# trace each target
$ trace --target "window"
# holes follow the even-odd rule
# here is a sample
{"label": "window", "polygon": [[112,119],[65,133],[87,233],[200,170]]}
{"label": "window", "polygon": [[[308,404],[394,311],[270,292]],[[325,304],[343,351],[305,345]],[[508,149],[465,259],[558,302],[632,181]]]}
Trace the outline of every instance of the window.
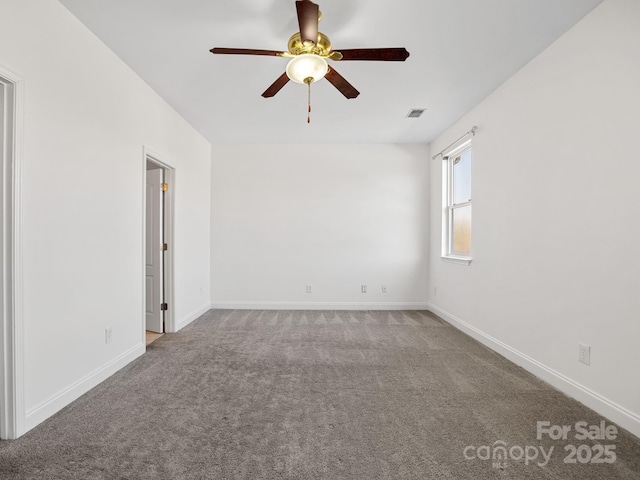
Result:
{"label": "window", "polygon": [[472,212],[471,197],[471,165],[472,159],[471,140],[469,140],[444,154],[443,175],[443,243],[442,254],[443,258],[468,264],[471,260],[471,216]]}

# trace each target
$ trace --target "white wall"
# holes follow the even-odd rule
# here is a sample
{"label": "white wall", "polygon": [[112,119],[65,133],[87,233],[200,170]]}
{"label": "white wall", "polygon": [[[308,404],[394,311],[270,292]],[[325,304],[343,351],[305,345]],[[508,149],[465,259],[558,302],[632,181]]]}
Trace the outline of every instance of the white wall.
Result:
{"label": "white wall", "polygon": [[[480,126],[473,145],[473,262],[469,267],[445,263],[440,256],[441,161],[431,163],[431,263],[430,292],[433,309],[535,373],[640,436],[640,382],[636,379],[640,363],[640,290],[640,261],[637,254],[640,237],[638,183],[640,176],[637,148],[640,108],[640,27],[640,3],[636,0],[607,0],[432,144],[435,153],[473,125]],[[578,343],[591,345],[591,367],[578,363]]]}
{"label": "white wall", "polygon": [[[254,145],[236,146],[214,145],[212,155],[212,297],[215,307],[302,308],[410,308],[426,305],[428,260],[428,188],[429,148],[425,145]],[[368,284],[368,294],[359,293],[361,284]],[[310,295],[304,291],[308,283],[314,288]],[[380,292],[383,284],[387,286],[387,293]]]}
{"label": "white wall", "polygon": [[[23,79],[25,96],[22,186],[24,345],[26,428],[32,427],[144,351],[143,334],[143,177],[145,169],[143,145],[151,149],[176,168],[175,255],[175,317],[182,325],[210,305],[210,223],[210,145],[61,5],[47,0],[0,0],[0,65]],[[113,342],[106,345],[104,329],[112,327]]]}

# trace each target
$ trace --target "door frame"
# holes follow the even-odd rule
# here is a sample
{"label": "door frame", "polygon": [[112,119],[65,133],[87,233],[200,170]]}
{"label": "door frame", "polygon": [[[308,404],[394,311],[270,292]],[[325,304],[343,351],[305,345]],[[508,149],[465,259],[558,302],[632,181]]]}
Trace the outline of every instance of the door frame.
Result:
{"label": "door frame", "polygon": [[142,181],[143,186],[142,235],[142,292],[143,305],[142,312],[142,340],[145,345],[146,329],[146,309],[143,302],[146,297],[146,224],[144,220],[146,215],[146,181],[147,161],[160,167],[164,172],[164,182],[170,186],[164,195],[163,218],[163,234],[165,241],[168,245],[168,250],[164,252],[163,265],[164,301],[169,306],[164,313],[164,327],[165,333],[176,332],[174,293],[174,253],[175,249],[174,234],[174,210],[175,188],[175,169],[164,159],[144,145],[142,166],[143,170]]}
{"label": "door frame", "polygon": [[0,66],[0,82],[4,96],[4,106],[0,112],[4,119],[4,127],[0,133],[6,141],[4,149],[0,156],[1,165],[0,178],[3,193],[0,197],[0,226],[2,239],[0,253],[3,264],[0,294],[2,298],[0,313],[0,341],[2,348],[0,359],[0,439],[15,439],[25,433],[24,364],[24,353],[23,292],[23,276],[21,176],[23,137],[24,83],[20,77]]}

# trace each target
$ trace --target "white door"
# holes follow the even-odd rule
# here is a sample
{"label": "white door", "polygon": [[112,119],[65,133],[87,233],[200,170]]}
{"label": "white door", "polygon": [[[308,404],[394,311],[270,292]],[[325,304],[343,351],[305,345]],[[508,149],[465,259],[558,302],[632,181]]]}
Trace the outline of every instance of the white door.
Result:
{"label": "white door", "polygon": [[163,193],[162,189],[163,177],[163,170],[159,168],[152,170],[147,170],[146,175],[146,269],[146,330],[163,333],[164,313],[162,309],[163,299],[163,210]]}

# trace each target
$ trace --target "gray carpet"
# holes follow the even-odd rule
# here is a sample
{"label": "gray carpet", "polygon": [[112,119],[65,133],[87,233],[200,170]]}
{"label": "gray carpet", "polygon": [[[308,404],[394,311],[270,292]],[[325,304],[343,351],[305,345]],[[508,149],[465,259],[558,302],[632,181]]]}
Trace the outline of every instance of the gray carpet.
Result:
{"label": "gray carpet", "polygon": [[[15,442],[0,441],[0,479],[428,479],[640,479],[640,440],[622,429],[614,441],[575,440],[573,431],[567,440],[536,439],[536,421],[549,421],[552,425],[599,424],[602,417],[555,390],[427,312],[363,312],[243,311],[211,311],[177,334],[167,334],[151,345],[145,355]],[[579,460],[610,458],[598,451],[597,443],[614,445],[617,458],[614,463],[565,463],[565,445],[581,446]],[[502,445],[508,448],[506,459],[482,459]],[[539,458],[530,461],[519,457],[526,450],[532,458],[535,448]],[[553,452],[545,466],[539,448]]]}

